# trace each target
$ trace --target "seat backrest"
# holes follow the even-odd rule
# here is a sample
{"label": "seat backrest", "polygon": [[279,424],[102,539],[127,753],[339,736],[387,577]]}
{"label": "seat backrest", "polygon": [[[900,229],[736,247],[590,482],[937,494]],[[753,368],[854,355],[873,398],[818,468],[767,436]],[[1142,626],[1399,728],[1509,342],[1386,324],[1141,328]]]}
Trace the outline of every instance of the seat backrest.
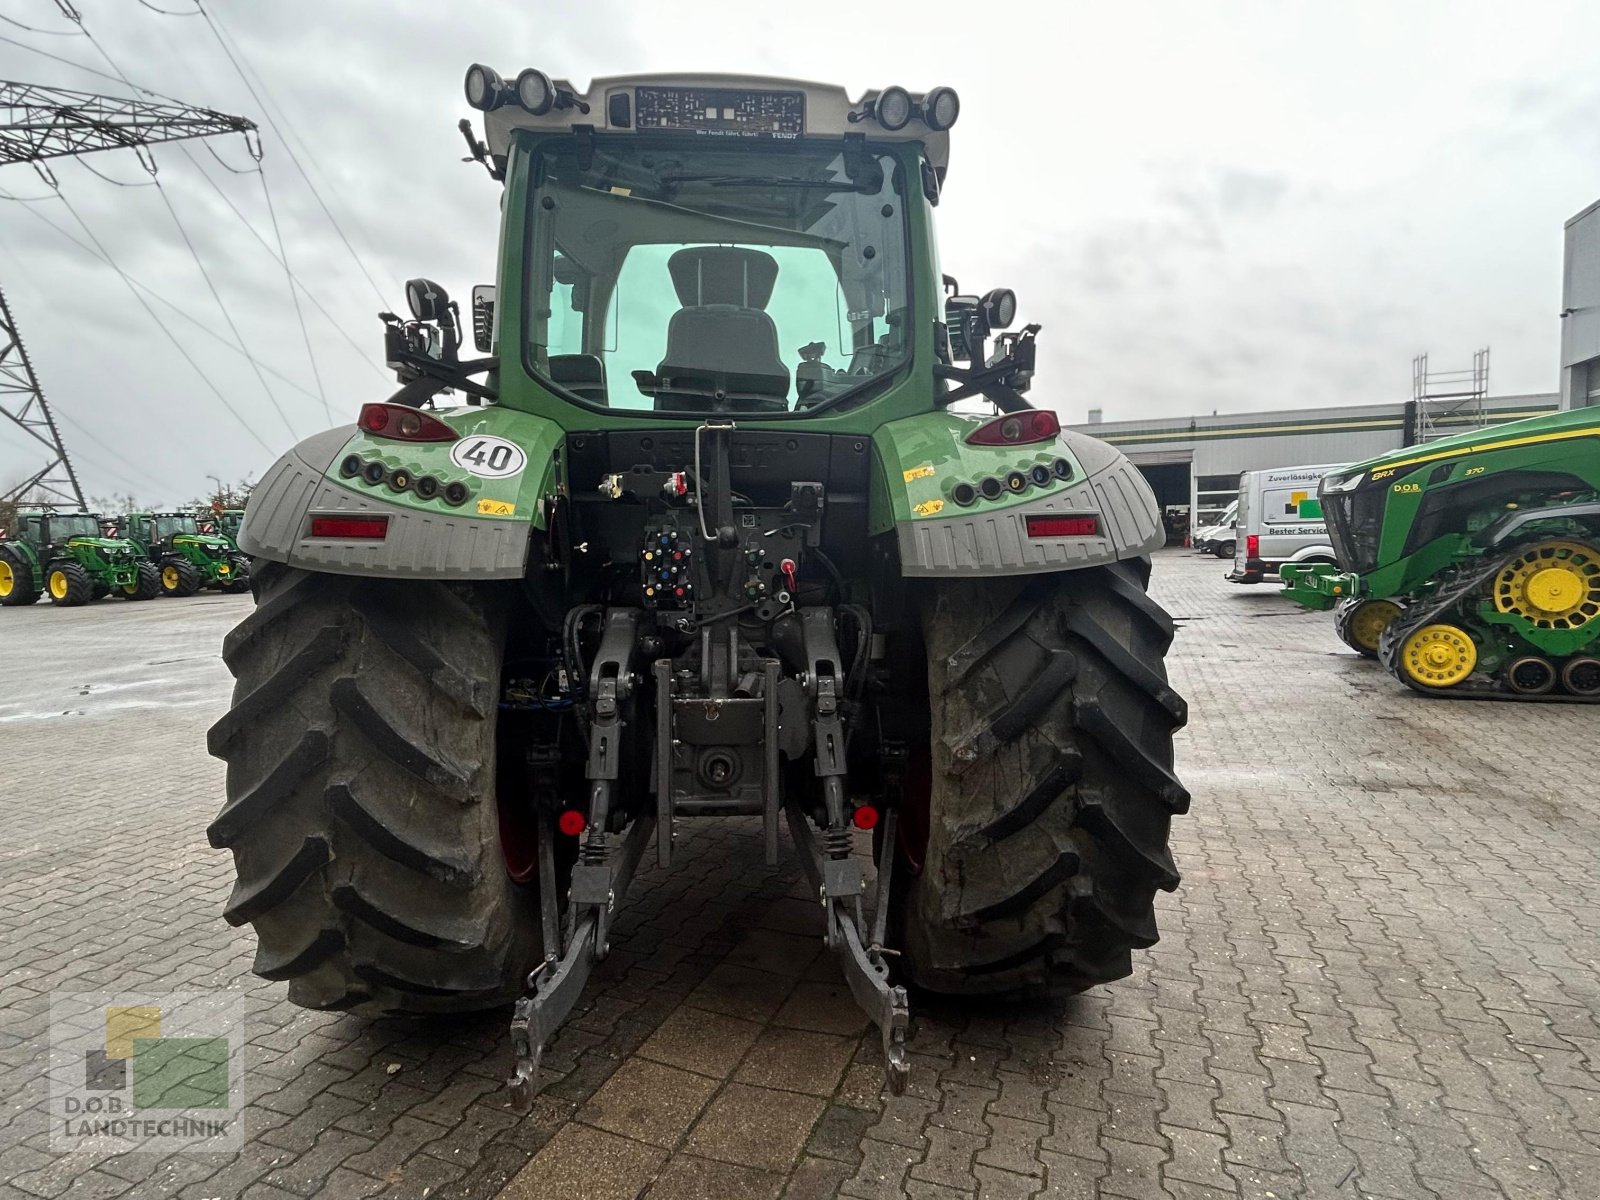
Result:
{"label": "seat backrest", "polygon": [[687,373],[701,376],[740,375],[739,390],[786,398],[791,374],[779,354],[776,326],[764,309],[770,298],[779,268],[775,259],[761,251],[732,247],[690,247],[672,254],[667,263],[682,308],[669,320],[666,353],[656,373],[667,378]]}

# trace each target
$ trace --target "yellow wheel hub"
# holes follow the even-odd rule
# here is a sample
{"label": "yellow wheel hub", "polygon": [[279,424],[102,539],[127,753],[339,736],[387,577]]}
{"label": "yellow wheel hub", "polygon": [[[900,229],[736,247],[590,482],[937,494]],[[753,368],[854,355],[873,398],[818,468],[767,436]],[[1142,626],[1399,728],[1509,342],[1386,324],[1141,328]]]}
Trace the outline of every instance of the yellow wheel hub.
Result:
{"label": "yellow wheel hub", "polygon": [[181,574],[175,566],[167,566],[162,569],[161,578],[163,587],[169,590],[176,590],[181,584]]}
{"label": "yellow wheel hub", "polygon": [[1434,624],[1418,629],[1406,639],[1401,651],[1401,665],[1408,677],[1422,686],[1433,688],[1447,688],[1457,685],[1469,677],[1477,663],[1476,646],[1464,631],[1452,625]]}
{"label": "yellow wheel hub", "polygon": [[70,588],[70,582],[63,571],[57,570],[50,574],[48,582],[52,598],[61,599],[66,597]]}
{"label": "yellow wheel hub", "polygon": [[1349,632],[1352,638],[1363,647],[1374,652],[1378,650],[1383,632],[1400,611],[1398,605],[1386,600],[1370,600],[1362,603],[1352,615],[1349,624]]}
{"label": "yellow wheel hub", "polygon": [[1579,628],[1600,617],[1600,549],[1576,542],[1552,541],[1529,547],[1501,571],[1495,579],[1493,597],[1497,611],[1520,616],[1540,628],[1562,630]]}
{"label": "yellow wheel hub", "polygon": [[10,597],[15,587],[15,575],[9,562],[0,558],[0,597]]}

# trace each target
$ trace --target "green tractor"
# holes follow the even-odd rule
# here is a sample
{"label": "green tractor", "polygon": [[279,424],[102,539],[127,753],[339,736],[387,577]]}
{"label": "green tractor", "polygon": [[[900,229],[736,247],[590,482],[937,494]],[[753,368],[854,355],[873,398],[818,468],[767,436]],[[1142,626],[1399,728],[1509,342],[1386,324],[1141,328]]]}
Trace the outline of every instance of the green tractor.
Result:
{"label": "green tractor", "polygon": [[1341,566],[1284,566],[1285,594],[1312,609],[1336,608],[1336,629],[1349,646],[1381,663],[1407,686],[1430,695],[1511,699],[1600,700],[1600,409],[1579,409],[1480,430],[1396,451],[1326,476],[1320,486],[1322,505]]}
{"label": "green tractor", "polygon": [[47,509],[19,510],[15,530],[9,534],[0,533],[0,606],[32,605],[45,593],[53,603],[66,607],[81,605],[112,593],[134,601],[154,598],[161,591],[157,569],[144,560],[140,549],[125,540],[106,536],[101,516],[84,512],[65,513]]}
{"label": "green tractor", "polygon": [[175,597],[188,597],[208,586],[231,593],[249,591],[250,560],[226,537],[201,533],[196,515],[184,512],[132,513],[118,519],[121,534],[139,546],[142,554],[157,565],[162,594]]}
{"label": "green tractor", "polygon": [[[887,88],[852,101],[841,88],[782,80],[680,76],[597,79],[586,94],[531,69],[511,83],[476,65],[465,83],[486,139],[461,122],[471,154],[504,189],[496,290],[476,289],[468,322],[436,283],[408,283],[409,321],[384,313],[387,357],[403,384],[392,398],[289,450],[256,486],[239,537],[255,564],[257,608],[225,641],[235,705],[210,731],[211,752],[227,761],[227,800],[208,835],[234,854],[238,881],[223,916],[257,933],[256,971],[308,1008],[417,1013],[475,1010],[513,1000],[514,1101],[530,1104],[541,1052],[602,958],[645,850],[670,869],[686,821],[743,821],[773,864],[786,828],[853,996],[880,1028],[890,1087],[906,1084],[907,983],[964,997],[1085,989],[1129,974],[1132,952],[1157,941],[1153,894],[1179,883],[1167,836],[1190,797],[1173,771],[1173,733],[1187,716],[1163,666],[1174,624],[1146,592],[1152,550],[1166,539],[1153,493],[1124,455],[1028,403],[1037,326],[1016,330],[1013,293],[966,294],[940,272],[933,224],[959,104],[954,91]],[[851,848],[869,835],[878,866],[870,884]],[[481,357],[461,360],[467,325]]]}

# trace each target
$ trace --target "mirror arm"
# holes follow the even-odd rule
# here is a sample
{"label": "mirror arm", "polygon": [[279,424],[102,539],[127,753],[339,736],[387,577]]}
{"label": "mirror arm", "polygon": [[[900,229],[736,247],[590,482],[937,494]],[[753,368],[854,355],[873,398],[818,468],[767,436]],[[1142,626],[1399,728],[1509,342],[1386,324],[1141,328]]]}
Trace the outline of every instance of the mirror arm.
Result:
{"label": "mirror arm", "polygon": [[1021,393],[1000,381],[1017,365],[1009,357],[989,369],[973,371],[937,363],[934,368],[935,377],[956,382],[960,385],[936,398],[942,407],[979,394],[992,401],[1004,412],[1016,412],[1034,408]]}
{"label": "mirror arm", "polygon": [[471,397],[468,403],[478,403],[484,399],[497,400],[497,392],[485,385],[474,382],[466,377],[493,369],[497,364],[497,359],[491,357],[446,365],[426,356],[403,352],[395,360],[415,375],[390,398],[390,402],[417,408],[445,387],[456,388]]}

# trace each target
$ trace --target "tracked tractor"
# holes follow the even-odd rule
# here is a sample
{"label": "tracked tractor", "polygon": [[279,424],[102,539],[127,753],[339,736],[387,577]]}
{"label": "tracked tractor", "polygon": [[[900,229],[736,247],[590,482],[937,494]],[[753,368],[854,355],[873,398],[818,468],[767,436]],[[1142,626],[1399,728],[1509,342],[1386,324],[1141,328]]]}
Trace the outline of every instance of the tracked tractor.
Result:
{"label": "tracked tractor", "polygon": [[1600,701],[1600,410],[1582,409],[1501,425],[1403,449],[1325,476],[1319,491],[1340,566],[1284,566],[1285,594],[1312,609],[1335,608],[1338,635],[1358,652],[1377,659],[1406,686],[1429,695],[1500,699]]}
{"label": "tracked tractor", "polygon": [[105,522],[98,514],[39,509],[18,511],[16,529],[0,538],[0,606],[31,605],[46,593],[53,603],[65,607],[78,606],[110,594],[133,600],[151,599],[160,593],[156,568],[145,560],[140,549],[126,540],[105,536]]}
{"label": "tracked tractor", "polygon": [[475,290],[469,316],[425,278],[408,284],[409,319],[385,313],[386,352],[402,388],[280,458],[253,491],[239,543],[256,563],[257,608],[226,640],[235,707],[211,729],[211,751],[227,761],[227,800],[209,836],[235,854],[238,882],[223,915],[257,932],[256,970],[309,1008],[436,1014],[513,1002],[516,1103],[529,1104],[542,1050],[603,958],[641,862],[672,870],[693,822],[743,821],[768,864],[796,855],[853,996],[880,1028],[890,1086],[905,1086],[908,984],[964,997],[1089,988],[1129,973],[1132,952],[1156,942],[1153,894],[1178,884],[1167,831],[1189,796],[1174,773],[1172,737],[1186,713],[1163,668],[1173,623],[1146,592],[1150,553],[1166,536],[1152,492],[1124,456],[1029,403],[1037,326],[1014,330],[1016,298],[1006,289],[971,295],[940,274],[933,227],[959,104],[954,91],[886,88],[853,100],[837,87],[781,80],[684,75],[598,79],[585,91],[529,69],[512,81],[474,65],[465,83],[484,135],[461,123],[471,155],[503,189],[497,287]]}
{"label": "tracked tractor", "polygon": [[142,554],[157,565],[162,593],[167,596],[186,597],[208,587],[231,593],[249,591],[249,560],[227,537],[201,533],[196,515],[188,512],[129,513],[119,519],[119,531],[139,546]]}

